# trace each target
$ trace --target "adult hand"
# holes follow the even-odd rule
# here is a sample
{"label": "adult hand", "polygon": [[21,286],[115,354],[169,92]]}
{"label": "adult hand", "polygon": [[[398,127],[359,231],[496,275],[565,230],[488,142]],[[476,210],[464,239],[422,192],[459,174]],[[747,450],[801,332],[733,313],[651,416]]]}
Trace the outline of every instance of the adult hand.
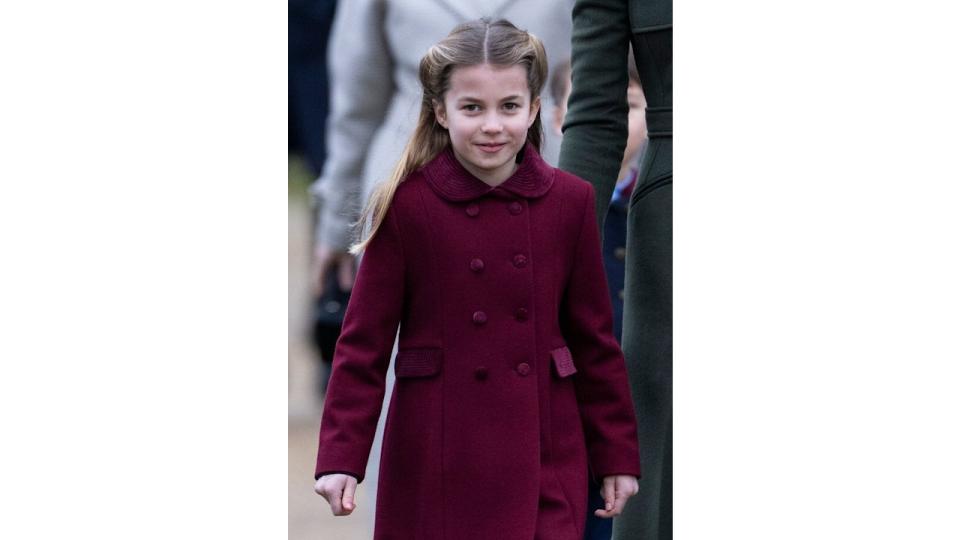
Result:
{"label": "adult hand", "polygon": [[350,515],[356,506],[354,501],[357,484],[357,480],[352,476],[344,474],[335,473],[321,476],[316,482],[315,487],[315,492],[324,497],[330,505],[333,515],[338,516]]}
{"label": "adult hand", "polygon": [[602,518],[611,518],[621,514],[628,498],[636,494],[639,489],[636,477],[629,475],[615,475],[603,477],[603,484],[601,488],[601,494],[605,502],[605,508],[595,510],[595,516]]}
{"label": "adult hand", "polygon": [[355,280],[355,257],[345,250],[333,250],[322,244],[317,244],[314,250],[312,275],[314,279],[312,285],[314,294],[318,296],[322,293],[328,272],[336,272],[339,286],[344,291],[351,291]]}

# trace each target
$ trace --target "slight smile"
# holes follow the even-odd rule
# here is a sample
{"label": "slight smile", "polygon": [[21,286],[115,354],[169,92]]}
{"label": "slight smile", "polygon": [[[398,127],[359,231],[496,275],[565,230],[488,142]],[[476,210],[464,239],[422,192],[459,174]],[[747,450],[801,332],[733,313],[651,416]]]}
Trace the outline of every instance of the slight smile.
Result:
{"label": "slight smile", "polygon": [[494,153],[498,151],[506,145],[506,143],[495,143],[497,144],[489,143],[485,144],[476,144],[482,151],[489,153]]}

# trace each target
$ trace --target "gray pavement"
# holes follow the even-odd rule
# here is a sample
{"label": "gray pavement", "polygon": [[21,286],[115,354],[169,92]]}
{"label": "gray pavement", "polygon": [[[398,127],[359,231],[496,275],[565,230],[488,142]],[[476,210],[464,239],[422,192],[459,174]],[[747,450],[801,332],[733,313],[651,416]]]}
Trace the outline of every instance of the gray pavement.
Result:
{"label": "gray pavement", "polygon": [[307,338],[307,320],[310,296],[307,279],[310,243],[310,218],[305,186],[309,179],[298,160],[291,160],[290,167],[288,250],[288,436],[288,539],[293,540],[368,540],[372,538],[375,489],[375,478],[360,485],[357,494],[357,508],[351,516],[333,517],[326,502],[313,492],[313,476],[317,447],[317,439],[322,400],[313,392],[318,362]]}

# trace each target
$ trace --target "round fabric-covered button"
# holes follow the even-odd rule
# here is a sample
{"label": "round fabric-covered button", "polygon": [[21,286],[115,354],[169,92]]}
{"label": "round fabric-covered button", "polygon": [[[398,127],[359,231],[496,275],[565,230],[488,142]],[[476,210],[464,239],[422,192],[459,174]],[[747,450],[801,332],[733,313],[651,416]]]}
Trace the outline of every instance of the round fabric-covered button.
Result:
{"label": "round fabric-covered button", "polygon": [[479,258],[473,258],[470,263],[470,269],[475,272],[481,272],[484,268],[484,262]]}
{"label": "round fabric-covered button", "polygon": [[480,210],[478,205],[475,203],[471,203],[466,207],[465,211],[468,216],[472,217],[476,217],[479,213]]}
{"label": "round fabric-covered button", "polygon": [[530,372],[531,368],[529,364],[525,362],[521,362],[523,363],[518,364],[516,368],[517,373],[522,376],[527,376]]}
{"label": "round fabric-covered button", "polygon": [[526,266],[527,262],[527,257],[522,254],[518,254],[513,257],[513,263],[517,268],[521,268]]}
{"label": "round fabric-covered button", "polygon": [[518,201],[514,201],[508,204],[508,210],[511,214],[516,215],[520,214],[523,210],[523,206]]}
{"label": "round fabric-covered button", "polygon": [[482,311],[476,311],[472,316],[473,322],[477,325],[481,325],[487,322],[487,318],[486,314]]}

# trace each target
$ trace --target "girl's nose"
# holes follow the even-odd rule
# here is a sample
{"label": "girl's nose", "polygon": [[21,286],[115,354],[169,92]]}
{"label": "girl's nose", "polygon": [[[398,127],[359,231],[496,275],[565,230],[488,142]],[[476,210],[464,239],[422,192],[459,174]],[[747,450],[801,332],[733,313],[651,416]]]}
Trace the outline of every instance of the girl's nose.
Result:
{"label": "girl's nose", "polygon": [[502,131],[503,128],[501,123],[498,118],[494,117],[488,117],[483,124],[481,128],[483,132],[488,133],[496,133]]}

